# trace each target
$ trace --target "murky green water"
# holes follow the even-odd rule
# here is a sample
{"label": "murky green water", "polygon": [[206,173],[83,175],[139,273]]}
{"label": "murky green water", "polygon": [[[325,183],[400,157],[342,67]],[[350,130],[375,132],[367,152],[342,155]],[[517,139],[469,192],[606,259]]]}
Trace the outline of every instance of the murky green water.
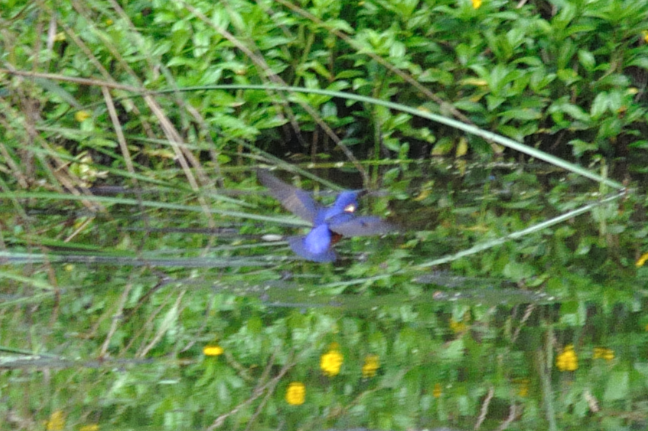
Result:
{"label": "murky green water", "polygon": [[[36,429],[225,429],[422,429],[426,428],[547,430],[552,429],[645,429],[648,403],[648,318],[646,314],[647,270],[637,266],[646,232],[642,197],[632,194],[618,199],[590,181],[546,170],[546,166],[468,165],[432,161],[382,169],[385,187],[363,199],[361,213],[382,216],[399,225],[400,231],[383,237],[344,238],[336,245],[340,258],[332,265],[299,260],[289,249],[284,236],[302,232],[304,223],[285,211],[263,189],[249,171],[230,173],[242,188],[207,198],[208,212],[194,193],[178,188],[53,200],[33,195],[16,198],[30,223],[21,223],[11,202],[1,203],[4,216],[0,346],[0,409],[10,427]],[[542,229],[533,226],[579,209],[586,208]]]}

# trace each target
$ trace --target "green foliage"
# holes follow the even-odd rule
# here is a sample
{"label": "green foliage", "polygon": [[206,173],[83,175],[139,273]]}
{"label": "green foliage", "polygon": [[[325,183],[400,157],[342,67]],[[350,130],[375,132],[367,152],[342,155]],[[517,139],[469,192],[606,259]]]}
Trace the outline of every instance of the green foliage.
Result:
{"label": "green foliage", "polygon": [[[643,94],[648,46],[643,39],[648,13],[640,2],[617,0],[542,2],[526,3],[520,7],[501,1],[487,1],[477,10],[469,2],[367,1],[342,7],[334,2],[317,2],[307,10],[238,0],[227,2],[197,2],[187,7],[169,2],[131,3],[120,15],[99,0],[78,11],[70,5],[57,6],[59,37],[50,40],[54,49],[44,49],[35,56],[27,48],[46,35],[24,31],[31,24],[46,19],[28,5],[21,13],[26,19],[9,20],[15,38],[4,46],[13,69],[37,71],[44,60],[42,71],[80,77],[109,76],[115,82],[153,90],[233,83],[281,82],[303,87],[336,90],[346,89],[411,106],[427,105],[430,96],[412,88],[405,76],[424,84],[429,91],[466,114],[476,125],[548,149],[559,155],[628,157],[645,160],[643,148],[637,142],[648,114]],[[350,106],[316,95],[291,97],[302,107],[277,102],[277,94],[202,92],[179,96],[186,106],[198,109],[202,117],[200,135],[209,134],[221,150],[234,138],[253,140],[266,135],[266,150],[289,138],[282,127],[293,117],[307,142],[321,120],[336,129],[359,121],[355,130],[373,130],[354,143],[356,155],[377,151],[372,141],[382,142],[380,151],[397,155],[402,151],[416,154],[435,141],[435,135],[422,136],[411,118],[396,120],[378,108],[366,116],[361,105]],[[100,92],[71,82],[59,83],[41,79],[44,92],[32,87],[32,96],[43,99],[44,120],[73,126],[70,109],[96,102]],[[143,125],[136,113],[148,110],[139,100],[122,107],[131,114],[124,124],[126,132],[141,140]],[[175,112],[173,98],[157,99],[173,122],[188,126],[191,116],[185,109]],[[98,106],[92,114],[96,124],[85,131],[95,135],[112,128],[105,110]]]}

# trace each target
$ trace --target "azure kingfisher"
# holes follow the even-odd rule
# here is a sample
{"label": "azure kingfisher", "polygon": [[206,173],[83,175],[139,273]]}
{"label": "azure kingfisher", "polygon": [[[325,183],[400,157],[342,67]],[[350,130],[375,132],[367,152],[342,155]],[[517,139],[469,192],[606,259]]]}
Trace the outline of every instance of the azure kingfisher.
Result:
{"label": "azure kingfisher", "polygon": [[345,191],[338,194],[332,206],[326,207],[316,203],[308,192],[283,182],[265,170],[259,169],[257,173],[259,180],[282,205],[286,209],[303,219],[311,223],[313,227],[307,235],[287,238],[290,246],[296,254],[308,260],[324,263],[336,261],[337,255],[332,246],[344,236],[350,237],[359,236],[381,235],[395,230],[393,225],[375,216],[358,216],[354,214],[358,206],[357,200],[359,192]]}

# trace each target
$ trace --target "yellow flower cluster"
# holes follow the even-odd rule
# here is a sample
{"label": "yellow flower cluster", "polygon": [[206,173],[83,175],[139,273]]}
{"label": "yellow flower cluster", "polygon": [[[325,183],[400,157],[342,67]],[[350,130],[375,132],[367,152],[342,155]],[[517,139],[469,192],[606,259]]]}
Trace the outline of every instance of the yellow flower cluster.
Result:
{"label": "yellow flower cluster", "polygon": [[45,427],[47,431],[62,431],[65,426],[65,420],[63,412],[60,410],[55,410],[50,416],[48,421],[46,422]]}
{"label": "yellow flower cluster", "polygon": [[640,258],[635,262],[636,267],[642,267],[648,259],[648,253],[645,253],[640,256]]}
{"label": "yellow flower cluster", "polygon": [[462,321],[458,322],[451,318],[449,322],[449,326],[453,333],[457,334],[465,332],[468,328],[468,325]]}
{"label": "yellow flower cluster", "polygon": [[474,9],[477,9],[481,7],[482,5],[482,0],[472,0],[472,5]]}
{"label": "yellow flower cluster", "polygon": [[561,353],[557,356],[556,363],[557,368],[562,372],[567,371],[575,371],[578,367],[578,359],[573,347],[574,346],[570,344],[565,347]]}
{"label": "yellow flower cluster", "polygon": [[440,398],[442,394],[442,387],[440,383],[435,383],[433,390],[433,397],[436,398]]}
{"label": "yellow flower cluster", "polygon": [[593,358],[596,359],[604,359],[609,362],[613,360],[615,356],[614,352],[612,349],[600,347],[595,347],[593,353]]}
{"label": "yellow flower cluster", "polygon": [[[332,343],[326,353],[321,356],[320,367],[325,375],[332,377],[339,374],[343,360],[343,356],[340,351],[338,343]],[[291,382],[287,389],[285,398],[288,404],[293,405],[300,405],[304,403],[305,399],[305,385],[301,382]],[[379,355],[371,354],[365,357],[365,361],[362,370],[362,374],[363,378],[367,378],[374,377],[380,366]]]}
{"label": "yellow flower cluster", "polygon": [[91,117],[91,114],[89,112],[82,110],[81,111],[77,111],[75,114],[75,120],[78,122],[82,122],[86,120]]}
{"label": "yellow flower cluster", "polygon": [[305,399],[305,385],[300,382],[291,382],[288,387],[286,393],[286,400],[288,404],[293,405],[300,405],[304,403]]}
{"label": "yellow flower cluster", "polygon": [[343,362],[343,356],[340,352],[337,343],[332,343],[329,348],[329,351],[321,356],[320,367],[324,374],[330,377],[338,375],[340,371],[341,366]]}
{"label": "yellow flower cluster", "polygon": [[362,374],[363,378],[367,378],[374,377],[378,368],[380,368],[379,356],[373,354],[365,356],[365,362],[362,368]]}
{"label": "yellow flower cluster", "polygon": [[206,356],[218,356],[222,354],[223,354],[224,350],[221,346],[217,345],[208,345],[203,348],[203,354]]}
{"label": "yellow flower cluster", "polygon": [[514,382],[517,386],[518,391],[518,395],[521,397],[527,397],[529,392],[530,380],[526,378],[522,378],[514,380]]}

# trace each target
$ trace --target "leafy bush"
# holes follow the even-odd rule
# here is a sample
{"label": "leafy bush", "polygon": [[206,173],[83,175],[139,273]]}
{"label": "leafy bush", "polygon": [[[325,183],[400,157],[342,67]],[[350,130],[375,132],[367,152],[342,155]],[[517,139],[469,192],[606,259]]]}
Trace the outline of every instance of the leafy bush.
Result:
{"label": "leafy bush", "polygon": [[[641,2],[616,0],[531,2],[486,1],[478,9],[470,1],[367,1],[344,4],[324,0],[300,3],[233,0],[226,2],[130,2],[120,11],[101,1],[84,6],[58,5],[56,10],[16,5],[3,10],[5,19],[19,13],[26,19],[12,19],[2,45],[4,63],[16,70],[54,73],[59,76],[95,78],[150,90],[226,84],[280,83],[314,88],[350,91],[462,118],[477,125],[560,155],[622,157],[644,160],[647,115],[645,89],[648,61],[647,28],[648,10]],[[288,150],[303,152],[330,147],[318,137],[324,122],[359,156],[372,152],[376,158],[391,154],[427,155],[436,144],[435,154],[447,153],[457,142],[458,132],[428,125],[380,107],[362,106],[320,95],[291,95],[287,104],[284,96],[270,92],[209,90],[155,97],[183,136],[198,140],[207,135],[226,151],[232,139],[257,141],[263,136],[261,147],[274,150],[288,142]],[[102,99],[101,89],[64,81],[57,88],[40,80],[28,93],[39,101],[43,120],[74,128],[71,108],[90,105]],[[146,125],[152,119],[141,99],[118,104],[127,131],[140,139],[157,132]],[[105,107],[94,105],[94,124],[84,126],[87,134],[102,134],[111,128]],[[468,140],[472,150],[491,151],[478,137]],[[25,79],[4,74],[4,90]],[[55,38],[46,31],[48,23],[57,32]],[[65,142],[72,138],[57,134]],[[34,25],[38,32],[26,31]],[[114,91],[125,97],[128,92]]]}

